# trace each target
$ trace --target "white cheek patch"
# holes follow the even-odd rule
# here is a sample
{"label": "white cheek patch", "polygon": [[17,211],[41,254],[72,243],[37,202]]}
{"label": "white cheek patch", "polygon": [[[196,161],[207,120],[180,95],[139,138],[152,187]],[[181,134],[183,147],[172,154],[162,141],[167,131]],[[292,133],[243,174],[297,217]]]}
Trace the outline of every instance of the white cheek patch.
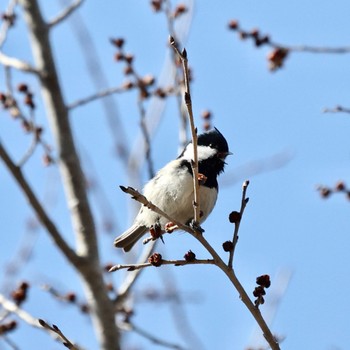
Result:
{"label": "white cheek patch", "polygon": [[[198,159],[200,160],[207,159],[213,156],[217,153],[217,150],[212,148],[208,146],[198,146],[197,149]],[[194,157],[193,154],[193,145],[191,144],[189,144],[186,148],[184,153],[183,156],[186,159],[192,159],[192,161]]]}

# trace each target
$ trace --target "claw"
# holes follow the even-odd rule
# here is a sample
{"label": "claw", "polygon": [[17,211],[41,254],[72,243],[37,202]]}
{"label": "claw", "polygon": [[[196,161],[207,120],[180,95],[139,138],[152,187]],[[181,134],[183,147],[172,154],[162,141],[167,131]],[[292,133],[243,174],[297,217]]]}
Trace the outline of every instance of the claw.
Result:
{"label": "claw", "polygon": [[190,227],[194,230],[202,234],[203,233],[206,231],[200,226],[200,224],[193,219],[192,219],[189,224]]}

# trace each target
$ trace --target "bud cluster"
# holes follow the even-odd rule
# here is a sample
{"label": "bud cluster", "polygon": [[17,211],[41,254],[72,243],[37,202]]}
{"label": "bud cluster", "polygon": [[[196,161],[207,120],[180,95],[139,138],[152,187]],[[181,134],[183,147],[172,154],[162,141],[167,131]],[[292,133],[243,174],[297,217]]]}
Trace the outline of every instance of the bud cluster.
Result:
{"label": "bud cluster", "polygon": [[266,45],[271,47],[274,49],[268,54],[267,58],[269,65],[269,70],[274,71],[283,67],[286,58],[287,58],[289,51],[287,48],[274,44],[271,40],[269,36],[261,33],[259,29],[254,29],[247,31],[241,28],[237,20],[231,20],[228,25],[229,29],[237,32],[240,39],[242,40],[251,39],[254,43],[256,47],[260,47]]}
{"label": "bud cluster", "polygon": [[271,284],[270,278],[269,275],[262,275],[256,278],[256,283],[259,285],[254,289],[253,294],[255,298],[256,296],[255,303],[254,301],[256,307],[258,307],[260,305],[264,304],[265,301],[263,296],[266,294],[265,288],[269,288]]}
{"label": "bud cluster", "polygon": [[344,193],[347,199],[350,200],[350,188],[347,187],[344,181],[338,181],[332,188],[324,186],[318,186],[317,190],[319,191],[321,197],[325,199],[330,197],[332,194],[337,193]]}
{"label": "bud cluster", "polygon": [[18,305],[20,305],[27,299],[27,295],[29,287],[29,284],[26,282],[24,281],[19,284],[19,286],[13,292],[12,290],[11,296],[12,300]]}

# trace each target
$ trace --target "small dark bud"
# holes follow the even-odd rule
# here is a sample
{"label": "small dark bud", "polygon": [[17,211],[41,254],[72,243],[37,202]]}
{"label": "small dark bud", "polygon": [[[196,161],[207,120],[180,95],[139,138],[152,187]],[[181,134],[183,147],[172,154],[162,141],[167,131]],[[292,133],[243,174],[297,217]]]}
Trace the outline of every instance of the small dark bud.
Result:
{"label": "small dark bud", "polygon": [[116,38],[114,39],[110,39],[110,42],[115,46],[119,48],[122,48],[125,42],[126,41],[122,38]]}
{"label": "small dark bud", "polygon": [[264,287],[260,286],[259,286],[255,288],[253,292],[253,295],[256,297],[260,297],[266,294]]}
{"label": "small dark bud", "polygon": [[6,94],[2,93],[0,93],[0,102],[4,103],[5,102],[7,98]]}
{"label": "small dark bud", "polygon": [[245,40],[248,36],[248,33],[241,31],[239,33],[239,37],[241,40]]}
{"label": "small dark bud", "polygon": [[323,187],[319,189],[321,197],[326,198],[328,198],[330,196],[331,192],[331,190],[329,188]]}
{"label": "small dark bud", "polygon": [[234,211],[232,211],[229,215],[229,219],[230,223],[234,223],[235,224],[239,223],[241,219],[241,215],[240,212]]}
{"label": "small dark bud", "polygon": [[237,20],[231,20],[228,25],[229,29],[233,30],[237,30],[239,28],[239,24]]}
{"label": "small dark bud", "polygon": [[154,94],[158,97],[162,99],[166,97],[167,96],[165,91],[163,89],[159,88],[158,88],[154,91]]}
{"label": "small dark bud", "polygon": [[162,265],[162,255],[158,253],[154,253],[148,258],[148,262],[152,265],[156,267],[158,267]]}
{"label": "small dark bud", "polygon": [[190,249],[184,256],[184,259],[188,262],[193,262],[196,258],[195,252],[194,254]]}
{"label": "small dark bud", "polygon": [[90,309],[89,311],[89,306],[87,304],[83,304],[80,306],[80,310],[84,313],[86,314],[89,313]]}
{"label": "small dark bud", "polygon": [[254,38],[259,38],[260,34],[258,29],[254,28],[256,29],[251,30],[250,35]]}
{"label": "small dark bud", "polygon": [[183,4],[179,4],[175,9],[174,14],[173,12],[173,17],[176,18],[187,11],[187,7]]}
{"label": "small dark bud", "polygon": [[257,276],[256,282],[258,285],[266,288],[269,288],[271,284],[270,277],[269,275],[262,275],[258,277]]}
{"label": "small dark bud", "polygon": [[232,241],[225,241],[222,245],[224,251],[226,252],[230,252],[232,251],[234,246]]}
{"label": "small dark bud", "polygon": [[150,2],[152,3],[151,4],[152,8],[155,12],[159,12],[161,10],[162,4],[162,0],[154,0]]}
{"label": "small dark bud", "polygon": [[184,48],[182,52],[182,55],[186,60],[187,56],[187,52],[185,48]]}
{"label": "small dark bud", "polygon": [[53,159],[49,153],[45,153],[42,158],[43,164],[46,166],[48,166],[54,163]]}
{"label": "small dark bud", "polygon": [[210,111],[208,110],[206,110],[201,113],[201,117],[205,120],[207,120],[211,119],[212,115]]}
{"label": "small dark bud", "polygon": [[35,107],[35,104],[34,103],[31,95],[29,94],[27,94],[24,100],[24,103],[32,109],[36,108]]}
{"label": "small dark bud", "polygon": [[205,131],[209,131],[211,128],[211,123],[207,121],[206,120],[203,124],[203,130]]}
{"label": "small dark bud", "polygon": [[338,181],[335,186],[335,190],[338,191],[344,191],[346,187],[344,182],[342,181]]}
{"label": "small dark bud", "polygon": [[66,294],[64,298],[69,302],[74,303],[76,300],[76,294],[74,292],[70,292]]}
{"label": "small dark bud", "polygon": [[128,65],[124,68],[124,73],[125,75],[129,75],[133,73],[133,69],[132,66]]}
{"label": "small dark bud", "polygon": [[43,327],[46,327],[47,325],[47,323],[42,319],[38,319],[39,324]]}
{"label": "small dark bud", "polygon": [[287,49],[283,48],[280,47],[275,49],[271,52],[268,54],[267,58],[269,62],[269,66],[270,70],[274,71],[275,70],[282,67],[286,58],[287,58],[289,52]]}
{"label": "small dark bud", "polygon": [[130,64],[133,62],[134,58],[135,57],[131,54],[126,54],[125,57],[126,62]]}
{"label": "small dark bud", "polygon": [[28,92],[28,88],[27,84],[22,83],[18,85],[17,90],[20,92],[24,93]]}
{"label": "small dark bud", "polygon": [[125,57],[123,53],[121,52],[117,52],[114,56],[115,61],[122,61]]}
{"label": "small dark bud", "polygon": [[133,88],[135,86],[133,82],[129,81],[127,81],[123,83],[122,87],[127,90],[129,90]]}

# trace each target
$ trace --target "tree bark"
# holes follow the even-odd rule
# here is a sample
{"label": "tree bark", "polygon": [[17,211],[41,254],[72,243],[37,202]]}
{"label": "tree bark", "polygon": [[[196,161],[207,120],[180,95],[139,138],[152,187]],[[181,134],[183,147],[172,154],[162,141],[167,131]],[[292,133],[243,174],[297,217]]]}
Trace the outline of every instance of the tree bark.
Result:
{"label": "tree bark", "polygon": [[69,113],[63,98],[49,38],[50,27],[44,20],[37,0],[19,0],[20,5],[22,6],[30,35],[31,45],[36,68],[39,72],[42,93],[51,129],[55,139],[55,144],[58,156],[58,163],[76,240],[76,253],[80,257],[79,262],[75,266],[82,280],[91,311],[91,315],[100,345],[100,349],[107,350],[119,350],[119,333],[116,326],[114,309],[111,301],[108,296],[103,277],[98,251],[95,224],[87,196],[85,181],[80,161],[75,145],[69,120]]}

